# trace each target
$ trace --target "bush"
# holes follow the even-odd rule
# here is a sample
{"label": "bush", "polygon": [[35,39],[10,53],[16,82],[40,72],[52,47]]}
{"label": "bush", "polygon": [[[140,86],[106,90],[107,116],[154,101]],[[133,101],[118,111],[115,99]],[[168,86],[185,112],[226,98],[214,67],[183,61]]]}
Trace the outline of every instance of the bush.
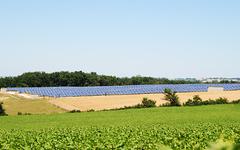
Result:
{"label": "bush", "polygon": [[165,100],[169,101],[170,102],[170,106],[181,106],[179,99],[179,98],[176,94],[176,92],[171,90],[172,89],[164,89]]}
{"label": "bush", "polygon": [[156,101],[146,98],[143,98],[142,102],[143,103],[132,106],[126,106],[122,108],[116,109],[119,110],[129,109],[138,108],[145,108],[156,107]]}
{"label": "bush", "polygon": [[93,109],[89,109],[91,110],[87,110],[87,112],[95,112],[95,110]]}
{"label": "bush", "polygon": [[125,106],[120,108],[106,109],[105,109],[101,111],[105,111],[120,110],[133,109],[148,108],[152,107],[156,107],[156,101],[146,98],[143,98],[142,103],[140,104],[135,105],[131,106]]}
{"label": "bush", "polygon": [[3,107],[3,103],[1,101],[0,103],[0,116],[2,116],[6,115],[5,111]]}
{"label": "bush", "polygon": [[215,100],[216,102],[216,104],[228,104],[229,103],[227,98],[219,97],[221,98],[219,98]]}
{"label": "bush", "polygon": [[204,103],[201,105],[214,105],[215,103],[215,101],[211,99],[207,100],[202,102]]}
{"label": "bush", "polygon": [[69,111],[69,113],[80,113],[82,111],[78,110],[73,110]]}
{"label": "bush", "polygon": [[[192,98],[194,99],[190,99],[183,105],[188,106],[195,106],[204,105],[208,105],[223,104],[229,104],[228,99],[226,98],[221,97],[216,99],[215,100],[211,99],[204,101],[197,95],[196,95]],[[235,103],[238,103],[238,101],[235,101]],[[239,101],[240,103],[240,100]]]}
{"label": "bush", "polygon": [[228,99],[226,98],[219,97],[221,98],[218,98],[214,100],[210,99],[206,101],[203,101],[203,105],[210,105],[223,104],[229,104]]}
{"label": "bush", "polygon": [[190,106],[196,106],[204,104],[203,103],[203,102],[199,95],[196,95],[192,98],[194,99],[190,99],[183,105]]}
{"label": "bush", "polygon": [[193,102],[197,104],[201,104],[202,102],[202,97],[201,99],[199,95],[195,95],[193,98]]}
{"label": "bush", "polygon": [[229,103],[233,104],[240,104],[240,99],[238,100],[236,100]]}
{"label": "bush", "polygon": [[18,112],[17,116],[18,115],[33,115],[30,113],[26,113]]}
{"label": "bush", "polygon": [[[141,106],[142,104],[142,107],[146,107],[147,108],[152,107],[156,107],[156,101],[146,98],[143,98],[142,102]],[[138,109],[138,107],[141,105],[136,105]]]}

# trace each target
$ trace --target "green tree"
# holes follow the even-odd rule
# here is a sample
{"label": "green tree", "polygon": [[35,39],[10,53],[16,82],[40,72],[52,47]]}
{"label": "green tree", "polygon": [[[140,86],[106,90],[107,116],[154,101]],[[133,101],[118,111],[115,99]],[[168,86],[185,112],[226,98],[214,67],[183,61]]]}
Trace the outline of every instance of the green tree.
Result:
{"label": "green tree", "polygon": [[164,89],[165,100],[169,101],[171,106],[181,106],[179,99],[179,98],[176,93],[177,92],[170,90],[172,89]]}
{"label": "green tree", "polygon": [[60,72],[49,73],[41,72],[28,72],[18,76],[14,77],[8,77],[0,78],[0,87],[38,87],[59,86],[103,86],[124,85],[134,85],[155,84],[175,84],[200,83],[197,81],[195,82],[174,80],[170,80],[166,78],[157,78],[149,77],[135,76],[130,78],[128,77],[119,77],[103,75],[98,75],[98,74],[94,72],[90,73],[86,73],[81,71],[69,72],[64,71]]}

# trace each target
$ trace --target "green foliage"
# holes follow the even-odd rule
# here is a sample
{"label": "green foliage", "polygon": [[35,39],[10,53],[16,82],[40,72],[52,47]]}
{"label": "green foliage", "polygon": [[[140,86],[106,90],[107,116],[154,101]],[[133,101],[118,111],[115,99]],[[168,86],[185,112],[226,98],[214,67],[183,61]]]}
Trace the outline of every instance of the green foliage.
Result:
{"label": "green foliage", "polygon": [[240,99],[238,100],[236,100],[229,103],[233,104],[240,104]]}
{"label": "green foliage", "polygon": [[52,73],[38,72],[28,72],[23,74],[16,77],[10,77],[0,78],[0,88],[3,87],[38,87],[59,86],[103,86],[124,85],[130,85],[151,84],[182,84],[199,83],[199,81],[194,82],[177,80],[171,80],[164,78],[158,78],[148,77],[136,76],[129,78],[124,77],[124,78],[115,77],[115,76],[98,75],[98,74],[94,72],[90,73],[85,73],[81,71],[77,71],[73,72],[56,72]]}
{"label": "green foliage", "polygon": [[185,104],[184,102],[184,106],[194,106],[205,105],[209,105],[224,104],[237,104],[239,101],[228,102],[228,99],[227,98],[223,98],[221,97],[214,100],[211,99],[203,101],[198,95],[196,95],[192,98],[194,99],[189,99]]}
{"label": "green foliage", "polygon": [[170,127],[166,125],[159,125],[149,126],[146,128],[140,126],[132,127],[109,127],[73,128],[58,128],[38,130],[12,130],[8,131],[4,130],[0,130],[0,149],[73,149],[147,149],[154,150],[166,148],[176,150],[195,150],[206,149],[210,143],[219,143],[217,142],[220,137],[224,137],[224,140],[240,141],[239,131],[240,127],[236,125],[230,125],[226,124],[222,125],[206,124],[191,124],[183,127]]}
{"label": "green foliage", "polygon": [[179,98],[176,93],[177,92],[170,90],[172,89],[164,89],[165,100],[166,100],[170,102],[170,106],[181,106],[179,99]]}
{"label": "green foliage", "polygon": [[6,115],[5,111],[3,107],[3,103],[1,101],[0,103],[0,116],[2,116]]}
{"label": "green foliage", "polygon": [[82,111],[78,110],[73,110],[69,111],[69,113],[80,113]]}
{"label": "green foliage", "polygon": [[216,104],[228,104],[229,103],[227,98],[221,97],[215,100],[216,102]]}
{"label": "green foliage", "polygon": [[142,104],[142,107],[146,107],[147,108],[152,107],[156,107],[156,101],[146,98],[143,98],[142,102],[141,106]]}
{"label": "green foliage", "polygon": [[196,95],[192,98],[194,99],[190,99],[183,105],[190,106],[194,106],[203,105],[203,101],[202,100],[199,96],[200,95]]}
{"label": "green foliage", "polygon": [[164,150],[168,149],[177,150],[198,150],[205,149],[213,145],[219,145],[219,139],[226,143],[236,144],[233,150],[238,150],[240,141],[240,105],[212,105],[210,106],[188,107],[158,108],[142,109],[133,109],[118,111],[112,111],[85,113],[70,113],[51,115],[41,115],[6,117],[0,118],[0,149],[146,149],[153,150],[157,149]]}
{"label": "green foliage", "polygon": [[30,113],[26,113],[18,112],[17,115],[33,115]]}
{"label": "green foliage", "polygon": [[156,101],[146,98],[143,98],[142,102],[143,103],[132,106],[127,106],[120,108],[111,109],[107,110],[103,110],[106,111],[119,110],[134,109],[147,108],[156,107]]}
{"label": "green foliage", "polygon": [[89,109],[91,110],[87,110],[87,112],[95,112],[95,110],[93,109]]}

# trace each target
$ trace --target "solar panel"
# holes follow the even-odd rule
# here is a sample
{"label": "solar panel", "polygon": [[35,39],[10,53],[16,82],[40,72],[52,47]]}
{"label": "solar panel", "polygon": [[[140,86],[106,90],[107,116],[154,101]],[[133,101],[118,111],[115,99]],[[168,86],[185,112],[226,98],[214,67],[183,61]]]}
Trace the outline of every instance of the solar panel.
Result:
{"label": "solar panel", "polygon": [[179,84],[175,85],[169,84],[163,84],[159,85],[138,85],[116,86],[106,86],[84,87],[38,87],[16,88],[7,88],[7,91],[16,91],[20,93],[25,93],[29,94],[42,96],[57,97],[64,97],[85,96],[91,96],[110,95],[120,95],[141,94],[150,94],[163,93],[164,89],[168,88],[172,90],[180,93],[181,92],[207,92],[209,87],[223,87],[225,91],[238,90],[240,90],[240,84]]}

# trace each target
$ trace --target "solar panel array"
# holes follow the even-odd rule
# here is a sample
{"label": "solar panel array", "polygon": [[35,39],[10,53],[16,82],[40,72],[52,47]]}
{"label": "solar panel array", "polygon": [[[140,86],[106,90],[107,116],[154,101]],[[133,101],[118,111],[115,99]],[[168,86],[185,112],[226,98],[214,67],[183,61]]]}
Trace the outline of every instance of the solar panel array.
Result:
{"label": "solar panel array", "polygon": [[240,84],[179,84],[175,85],[169,84],[164,84],[166,85],[160,84],[162,85],[139,85],[117,86],[106,86],[84,87],[38,87],[16,88],[7,88],[7,91],[16,91],[20,93],[25,93],[33,95],[45,96],[54,97],[68,97],[87,96],[91,96],[112,95],[123,95],[142,94],[150,94],[163,93],[164,89],[168,88],[174,90],[172,91],[181,92],[207,92],[209,87],[223,87],[225,91],[238,90],[240,90]]}

